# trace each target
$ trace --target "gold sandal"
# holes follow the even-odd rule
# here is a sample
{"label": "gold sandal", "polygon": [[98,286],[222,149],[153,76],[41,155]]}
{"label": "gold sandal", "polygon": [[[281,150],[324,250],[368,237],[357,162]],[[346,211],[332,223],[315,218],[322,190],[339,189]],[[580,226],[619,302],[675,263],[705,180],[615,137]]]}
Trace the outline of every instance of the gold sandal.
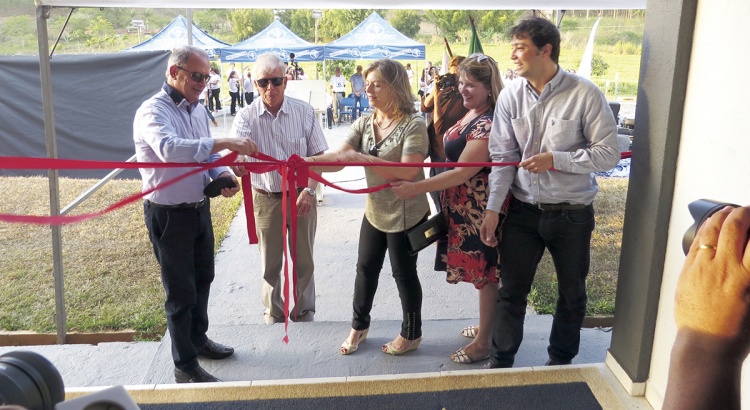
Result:
{"label": "gold sandal", "polygon": [[461,364],[468,364],[488,359],[490,355],[486,355],[480,358],[475,359],[468,355],[464,348],[459,348],[458,350],[451,354],[451,361]]}
{"label": "gold sandal", "polygon": [[343,355],[349,355],[357,351],[359,343],[363,342],[366,338],[369,332],[369,328],[363,331],[359,338],[357,343],[350,344],[347,342],[348,338],[342,344],[339,352]]}
{"label": "gold sandal", "polygon": [[465,337],[471,338],[475,338],[479,331],[479,326],[477,325],[474,325],[466,327],[461,331],[461,335]]}
{"label": "gold sandal", "polygon": [[422,340],[422,336],[420,338],[413,340],[408,341],[411,342],[408,347],[400,350],[394,347],[393,342],[389,342],[382,346],[382,352],[393,355],[398,355],[406,353],[413,350],[417,349],[420,344]]}

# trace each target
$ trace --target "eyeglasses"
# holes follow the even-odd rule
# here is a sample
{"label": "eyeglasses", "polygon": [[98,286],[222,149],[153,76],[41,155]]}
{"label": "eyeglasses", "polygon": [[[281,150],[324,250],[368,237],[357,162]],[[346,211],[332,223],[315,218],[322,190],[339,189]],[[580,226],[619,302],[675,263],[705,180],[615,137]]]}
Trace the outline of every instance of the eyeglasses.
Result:
{"label": "eyeglasses", "polygon": [[491,57],[487,55],[480,53],[475,53],[466,58],[468,59],[472,59],[473,58],[477,60],[477,62],[481,62],[488,59],[489,60],[494,64],[497,65],[496,61]]}
{"label": "eyeglasses", "polygon": [[256,84],[261,88],[265,88],[268,86],[269,82],[275,86],[277,87],[282,85],[284,81],[284,77],[275,77],[273,78],[267,78],[256,80]]}
{"label": "eyeglasses", "polygon": [[200,83],[206,81],[210,78],[210,74],[203,74],[199,72],[192,72],[182,67],[178,66],[175,66],[179,69],[188,72],[192,80],[198,83]]}

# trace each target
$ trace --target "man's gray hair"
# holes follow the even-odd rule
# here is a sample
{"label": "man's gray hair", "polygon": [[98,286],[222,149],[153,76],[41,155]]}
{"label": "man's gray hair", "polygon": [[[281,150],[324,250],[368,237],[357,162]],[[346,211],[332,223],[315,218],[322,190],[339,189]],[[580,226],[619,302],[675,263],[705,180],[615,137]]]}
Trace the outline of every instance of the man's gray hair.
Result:
{"label": "man's gray hair", "polygon": [[274,71],[282,70],[282,77],[284,74],[284,64],[281,58],[276,53],[270,52],[269,53],[265,53],[258,57],[255,64],[253,68],[252,74],[253,78],[257,79],[261,79],[261,73],[269,71]]}
{"label": "man's gray hair", "polygon": [[186,65],[190,56],[194,55],[205,58],[207,61],[209,58],[207,53],[204,49],[194,46],[190,45],[186,45],[174,49],[169,59],[168,68],[174,65],[181,66],[181,67]]}

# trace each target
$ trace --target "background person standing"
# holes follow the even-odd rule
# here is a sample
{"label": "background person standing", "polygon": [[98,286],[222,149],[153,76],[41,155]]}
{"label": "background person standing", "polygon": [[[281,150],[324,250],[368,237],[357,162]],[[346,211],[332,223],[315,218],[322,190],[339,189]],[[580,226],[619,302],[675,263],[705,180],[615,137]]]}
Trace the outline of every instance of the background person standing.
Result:
{"label": "background person standing", "polygon": [[209,110],[215,112],[221,110],[220,91],[220,77],[217,71],[212,67],[210,70],[210,77],[208,81],[209,93]]}
{"label": "background person standing", "polygon": [[252,75],[250,71],[247,71],[246,76],[243,82],[244,95],[245,101],[248,106],[253,102],[254,98],[254,88],[252,80]]}
{"label": "background person standing", "polygon": [[352,121],[356,120],[359,114],[360,116],[362,111],[361,102],[363,97],[365,93],[365,83],[364,79],[362,75],[362,66],[358,65],[356,69],[356,73],[351,76],[350,80],[354,101],[354,105],[352,108]]}
{"label": "background person standing", "polygon": [[341,73],[340,67],[336,67],[335,71],[335,75],[331,77],[330,82],[330,87],[333,93],[334,99],[334,121],[338,124],[340,124],[340,118],[341,100],[345,95],[345,91],[346,79]]}

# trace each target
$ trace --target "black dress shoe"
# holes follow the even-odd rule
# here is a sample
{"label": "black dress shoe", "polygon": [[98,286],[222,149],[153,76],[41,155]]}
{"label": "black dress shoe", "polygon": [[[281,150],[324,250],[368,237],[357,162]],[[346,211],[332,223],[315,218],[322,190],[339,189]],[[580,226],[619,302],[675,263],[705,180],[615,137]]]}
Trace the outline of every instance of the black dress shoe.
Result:
{"label": "black dress shoe", "polygon": [[232,347],[226,346],[215,342],[209,339],[201,346],[195,348],[198,355],[207,358],[216,360],[225,358],[233,354],[234,350]]}
{"label": "black dress shoe", "polygon": [[174,375],[175,373],[175,381],[178,383],[197,383],[218,382],[222,382],[204,370],[201,366],[196,364],[195,366],[192,366],[186,369],[175,368]]}
{"label": "black dress shoe", "polygon": [[511,365],[500,365],[499,363],[495,362],[491,359],[488,362],[483,365],[482,369],[489,369],[506,368],[510,368],[513,366]]}
{"label": "black dress shoe", "polygon": [[573,362],[570,360],[564,361],[552,358],[550,358],[545,364],[545,366],[554,366],[569,365]]}

